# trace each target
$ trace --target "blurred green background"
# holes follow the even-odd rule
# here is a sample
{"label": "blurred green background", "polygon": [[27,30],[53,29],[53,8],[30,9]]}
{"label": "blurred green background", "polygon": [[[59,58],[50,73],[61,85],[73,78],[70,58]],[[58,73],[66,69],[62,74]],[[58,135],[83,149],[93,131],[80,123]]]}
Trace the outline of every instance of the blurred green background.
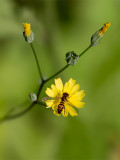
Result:
{"label": "blurred green background", "polygon": [[[74,67],[70,67],[58,76],[56,77],[61,77],[64,82],[68,81],[71,77],[77,81],[85,91],[86,95],[84,101],[86,104],[84,108],[79,110],[79,117],[58,117],[54,115],[52,109],[47,109],[43,106],[36,105],[30,112],[20,118],[5,122],[0,124],[0,160],[87,160],[120,160],[120,37],[120,17],[120,0],[40,0],[0,0],[0,117],[1,117],[12,108],[15,107],[19,110],[26,108],[26,105],[19,105],[26,101],[30,101],[28,96],[31,91],[36,92],[40,82],[39,76],[33,54],[29,44],[26,43],[22,35],[23,29],[22,23],[27,22],[31,23],[33,31],[35,35],[34,45],[38,56],[42,72],[45,78],[50,76],[66,65],[65,58],[65,53],[69,51],[74,51],[79,55],[90,43],[90,39],[93,33],[102,27],[105,22],[110,22],[111,26],[103,38],[102,42],[97,46],[90,49],[85,55],[80,58],[78,62]],[[52,79],[42,90],[41,98],[45,96],[45,88],[55,82]]]}

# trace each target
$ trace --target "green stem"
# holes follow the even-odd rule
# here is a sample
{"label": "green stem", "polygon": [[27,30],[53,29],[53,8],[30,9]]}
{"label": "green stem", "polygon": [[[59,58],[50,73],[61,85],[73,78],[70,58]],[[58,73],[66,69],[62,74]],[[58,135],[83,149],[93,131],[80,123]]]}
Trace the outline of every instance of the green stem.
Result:
{"label": "green stem", "polygon": [[92,47],[91,43],[79,56],[80,57]]}
{"label": "green stem", "polygon": [[[8,120],[13,120],[14,119],[22,116],[33,108],[35,104],[42,105],[46,105],[42,102],[41,102],[38,101],[34,102],[31,104],[30,105],[27,109],[17,114],[13,115],[9,116],[11,115],[7,116],[9,115],[5,115],[1,120],[0,118],[0,123]],[[11,111],[10,110],[10,112],[11,112]]]}
{"label": "green stem", "polygon": [[14,119],[24,115],[26,113],[31,110],[36,103],[37,102],[32,102],[34,103],[30,104],[30,106],[25,110],[17,114],[3,117],[0,121],[1,122]]}
{"label": "green stem", "polygon": [[44,82],[40,85],[37,95],[38,98],[39,96],[41,91],[45,83],[47,82],[59,74],[67,68],[70,66],[68,64],[56,73],[47,79],[43,81]]}
{"label": "green stem", "polygon": [[39,74],[42,80],[43,81],[44,81],[43,78],[40,68],[40,67],[36,53],[36,52],[32,43],[30,43],[30,45],[34,54],[34,55],[36,62]]}
{"label": "green stem", "polygon": [[70,66],[68,64],[56,73],[44,81],[46,82],[50,80],[56,76]]}
{"label": "green stem", "polygon": [[37,100],[37,104],[41,105],[46,106],[46,104]]}

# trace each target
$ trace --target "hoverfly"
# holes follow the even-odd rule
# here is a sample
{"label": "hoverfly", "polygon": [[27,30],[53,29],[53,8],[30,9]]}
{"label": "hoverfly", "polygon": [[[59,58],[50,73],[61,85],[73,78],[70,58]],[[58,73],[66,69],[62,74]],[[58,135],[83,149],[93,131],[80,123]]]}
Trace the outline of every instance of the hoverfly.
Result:
{"label": "hoverfly", "polygon": [[[68,102],[68,104],[72,106],[72,108],[73,106],[75,110],[78,114],[78,112],[74,106],[74,105],[69,102],[68,101],[67,99],[69,96],[69,94],[65,92],[65,94],[64,92],[61,98],[61,100],[57,107],[57,113],[60,114],[61,114],[61,113],[63,110],[64,108],[64,115],[65,113],[65,104],[64,106],[65,102]],[[42,101],[45,102],[48,100],[53,100],[53,99],[49,97],[46,97],[42,98]],[[57,99],[59,98],[58,96]]]}

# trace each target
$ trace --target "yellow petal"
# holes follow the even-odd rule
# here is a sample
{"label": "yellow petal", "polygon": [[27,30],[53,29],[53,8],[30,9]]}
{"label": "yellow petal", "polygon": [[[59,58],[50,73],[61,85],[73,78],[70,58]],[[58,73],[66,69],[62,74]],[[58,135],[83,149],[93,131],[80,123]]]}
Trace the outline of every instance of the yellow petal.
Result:
{"label": "yellow petal", "polygon": [[58,114],[58,112],[54,110],[54,114],[58,116],[61,114]]}
{"label": "yellow petal", "polygon": [[54,84],[53,85],[52,83],[51,88],[57,98],[57,95],[59,97],[60,96],[60,92]]}
{"label": "yellow petal", "polygon": [[64,86],[64,88],[63,92],[66,93],[64,92],[68,93],[69,88],[68,90],[69,87],[69,83],[67,81]]}
{"label": "yellow petal", "polygon": [[79,91],[80,87],[79,83],[78,85],[77,83],[71,90],[69,93],[70,96],[74,94]]}
{"label": "yellow petal", "polygon": [[76,107],[79,108],[83,108],[85,104],[84,102],[80,102],[78,106]]}
{"label": "yellow petal", "polygon": [[64,117],[67,117],[68,116],[68,112],[67,108],[66,108],[62,110],[62,113]]}
{"label": "yellow petal", "polygon": [[69,102],[71,106],[72,105],[76,107],[77,108],[83,108],[85,104],[84,102],[80,102],[79,100],[69,99],[69,100],[68,104]]}
{"label": "yellow petal", "polygon": [[54,110],[54,114],[58,116],[59,116],[58,111],[58,105],[56,104],[54,105],[53,105],[52,109]]}
{"label": "yellow petal", "polygon": [[61,79],[59,78],[57,79],[55,79],[55,83],[56,87],[61,93],[62,95],[63,89],[63,84]]}
{"label": "yellow petal", "polygon": [[75,97],[78,99],[85,96],[84,90],[82,90],[73,95]]}
{"label": "yellow petal", "polygon": [[68,112],[71,116],[77,116],[78,115],[74,108],[67,104],[65,106]]}
{"label": "yellow petal", "polygon": [[64,88],[64,92],[65,92],[69,93],[70,91],[74,86],[76,81],[71,78],[70,79],[69,81],[65,83]]}
{"label": "yellow petal", "polygon": [[68,82],[71,87],[72,88],[75,84],[76,82],[77,81],[71,78],[70,79]]}
{"label": "yellow petal", "polygon": [[49,88],[47,88],[45,92],[48,96],[53,98],[54,96],[55,98],[55,95],[53,91]]}
{"label": "yellow petal", "polygon": [[55,100],[47,100],[46,103],[47,107],[45,108],[49,108],[52,107],[53,103],[54,105]]}
{"label": "yellow petal", "polygon": [[76,94],[71,95],[71,97],[69,97],[69,101],[71,99],[75,101],[77,100],[81,101],[85,95],[84,90],[81,90],[81,91],[74,93]]}

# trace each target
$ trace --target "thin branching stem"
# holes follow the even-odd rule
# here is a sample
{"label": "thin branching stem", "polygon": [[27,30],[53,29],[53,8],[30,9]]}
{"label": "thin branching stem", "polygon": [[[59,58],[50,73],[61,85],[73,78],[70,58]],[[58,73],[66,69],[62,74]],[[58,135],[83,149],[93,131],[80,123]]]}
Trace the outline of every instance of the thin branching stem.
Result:
{"label": "thin branching stem", "polygon": [[[47,82],[59,74],[71,65],[66,64],[68,65],[66,65],[60,70],[58,72],[51,76],[47,79],[42,82],[39,88],[37,95],[38,98],[39,96],[41,91],[45,83]],[[90,45],[78,56],[80,57],[92,47],[92,45]]]}
{"label": "thin branching stem", "polygon": [[21,112],[14,115],[6,115],[2,118],[0,119],[0,123],[1,123],[8,120],[12,120],[16,118],[20,117],[29,112],[35,105],[35,104],[44,105],[46,105],[42,102],[37,101],[32,103],[31,103],[26,109]]}
{"label": "thin branching stem", "polygon": [[79,57],[80,57],[92,47],[91,43],[80,55],[79,53]]}
{"label": "thin branching stem", "polygon": [[[59,74],[69,67],[71,65],[66,64],[68,65],[66,65],[56,73],[51,76],[45,80],[43,78],[40,68],[37,56],[36,57],[36,53],[32,43],[30,45],[33,51],[35,58],[39,73],[42,80],[42,82],[38,90],[37,96],[39,99],[40,92],[41,94],[42,89],[46,83]],[[14,119],[22,116],[32,109],[35,105],[35,104],[44,105],[45,105],[45,104],[37,100],[38,101],[31,103],[33,104],[30,104],[28,108],[21,112],[14,115],[10,115],[4,116],[1,120],[0,118],[0,122],[1,122]],[[78,56],[80,57],[92,47],[92,45],[90,45]]]}
{"label": "thin branching stem", "polygon": [[37,104],[40,105],[46,106],[47,105],[43,102],[41,102],[37,100]]}
{"label": "thin branching stem", "polygon": [[[60,70],[58,72],[51,76],[47,79],[43,81],[39,88],[37,95],[39,97],[41,91],[45,83],[47,82],[59,74],[71,65],[66,64],[68,65],[66,65]],[[92,45],[90,45],[78,56],[80,57],[92,47]]]}
{"label": "thin branching stem", "polygon": [[47,79],[43,81],[39,88],[37,95],[38,98],[39,96],[41,91],[45,83],[47,82],[59,74],[67,68],[69,67],[68,63],[67,65],[63,67],[63,68],[53,75]]}
{"label": "thin branching stem", "polygon": [[1,122],[14,119],[22,116],[32,109],[33,107],[36,103],[37,102],[34,102],[30,104],[27,108],[28,109],[26,109],[21,112],[14,115],[12,115],[4,116],[0,121]]}
{"label": "thin branching stem", "polygon": [[60,70],[56,73],[44,81],[46,82],[50,80],[56,76],[69,67],[68,63],[67,65]]}
{"label": "thin branching stem", "polygon": [[42,74],[38,60],[36,53],[36,52],[32,43],[30,43],[30,45],[34,54],[34,55],[36,62],[38,70],[40,76],[42,81],[43,81],[43,77]]}

